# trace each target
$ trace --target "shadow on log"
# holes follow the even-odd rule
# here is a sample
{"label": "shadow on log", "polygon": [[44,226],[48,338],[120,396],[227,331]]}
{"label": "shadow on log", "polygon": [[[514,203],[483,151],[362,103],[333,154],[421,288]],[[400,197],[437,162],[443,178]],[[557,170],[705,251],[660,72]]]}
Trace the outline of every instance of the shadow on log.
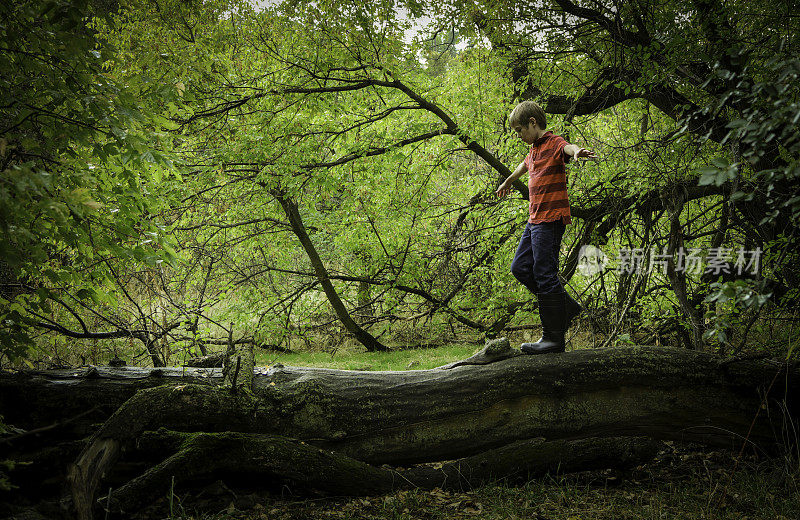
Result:
{"label": "shadow on log", "polygon": [[[768,361],[723,361],[704,353],[682,349],[635,347],[583,350],[540,356],[524,356],[499,340],[469,359],[427,371],[372,372],[274,366],[267,370],[256,368],[251,389],[234,393],[218,385],[221,371],[211,368],[186,378],[187,371],[161,369],[158,386],[146,389],[145,369],[126,379],[131,387],[114,380],[121,400],[124,386],[132,396],[95,432],[71,469],[70,479],[74,503],[80,518],[92,518],[103,481],[112,477],[119,462],[141,451],[164,454],[161,461],[111,494],[117,510],[128,510],[150,492],[163,493],[166,475],[202,479],[205,471],[247,471],[317,492],[359,494],[402,487],[469,486],[490,480],[541,474],[546,471],[610,466],[608,454],[622,463],[649,457],[654,446],[647,441],[619,437],[690,441],[738,449],[745,445],[771,453],[782,448],[789,421],[797,421],[796,397],[800,375],[796,366]],[[99,382],[117,372],[97,368],[94,381],[73,384],[70,388],[102,386]],[[52,382],[39,385],[39,398],[60,385]],[[204,461],[190,469],[190,460]]]}

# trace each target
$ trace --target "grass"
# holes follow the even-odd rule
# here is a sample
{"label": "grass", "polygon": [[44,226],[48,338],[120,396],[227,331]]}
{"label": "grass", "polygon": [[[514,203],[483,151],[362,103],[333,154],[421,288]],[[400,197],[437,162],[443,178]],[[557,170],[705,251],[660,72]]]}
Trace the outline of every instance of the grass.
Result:
{"label": "grass", "polygon": [[[256,349],[256,365],[266,366],[279,362],[285,365],[319,367],[352,370],[400,370],[433,368],[469,356],[482,346],[481,334],[459,333],[458,339],[446,345],[425,347],[423,343],[432,339],[431,335],[413,331],[414,335],[400,334],[384,340],[391,350],[387,352],[368,352],[352,338],[341,337],[332,346],[330,338],[322,337],[309,342],[309,347],[298,341],[292,346],[294,353],[286,354]],[[0,353],[0,369],[51,368],[73,367],[87,364],[104,365],[117,355],[132,366],[150,366],[150,359],[141,344],[129,338],[124,340],[89,340],[79,341],[55,337],[40,340],[25,358],[12,362]],[[592,331],[588,325],[582,323],[568,331],[568,350],[576,348],[597,348],[607,339],[604,334]],[[540,328],[505,333],[513,345],[536,340],[540,337]],[[168,359],[168,365],[179,366],[187,359],[200,353],[190,353],[173,346]],[[768,333],[763,337],[756,330],[750,334],[751,345],[767,345],[777,337]],[[623,344],[634,343],[624,335],[613,344]],[[209,353],[223,351],[225,346],[209,346]],[[797,342],[791,336],[780,348],[793,345]],[[764,349],[756,349],[752,352],[739,352],[738,355],[758,354]],[[775,355],[783,358],[786,354],[778,350]]]}
{"label": "grass", "polygon": [[367,352],[362,348],[339,349],[334,352],[310,351],[287,354],[264,352],[257,353],[256,364],[260,366],[267,366],[278,362],[287,366],[303,366],[351,370],[394,370],[429,369],[471,356],[480,347],[473,344],[455,344],[434,348],[422,349],[395,350],[384,352]]}
{"label": "grass", "polygon": [[[256,366],[267,366],[278,362],[287,366],[300,366],[329,368],[347,370],[420,370],[433,368],[471,356],[483,346],[482,342],[463,342],[428,348],[405,348],[401,346],[385,352],[368,352],[359,345],[349,342],[334,350],[319,350],[297,351],[290,354],[256,351]],[[577,348],[590,348],[598,346],[604,338],[574,328],[568,336],[570,343],[567,350]],[[537,341],[540,336],[538,329],[507,335],[513,347],[527,341]]]}

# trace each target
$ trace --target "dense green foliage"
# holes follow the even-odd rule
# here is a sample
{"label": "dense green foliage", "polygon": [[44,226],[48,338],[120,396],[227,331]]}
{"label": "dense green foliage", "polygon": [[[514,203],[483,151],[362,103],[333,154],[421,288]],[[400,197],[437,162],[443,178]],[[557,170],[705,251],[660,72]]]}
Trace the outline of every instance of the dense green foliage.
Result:
{"label": "dense green foliage", "polygon": [[[364,331],[380,345],[393,347],[509,333],[535,325],[535,301],[507,270],[526,216],[524,199],[496,200],[493,190],[527,151],[506,127],[506,116],[520,98],[537,99],[550,115],[548,126],[577,144],[600,152],[601,161],[573,166],[569,181],[575,219],[564,240],[561,274],[589,311],[584,322],[595,345],[629,341],[718,349],[728,355],[751,350],[752,339],[772,338],[765,351],[786,356],[796,339],[793,288],[797,287],[798,162],[797,21],[784,17],[781,6],[698,0],[691,2],[579,2],[560,0],[484,4],[469,2],[286,2],[258,7],[234,0],[82,2],[21,2],[2,8],[0,82],[9,95],[0,115],[0,249],[3,258],[2,351],[6,356],[74,363],[76,351],[96,362],[122,352],[147,356],[153,364],[174,363],[232,339],[264,346],[340,348]],[[727,269],[682,270],[674,261],[650,264],[658,253],[674,259],[687,250],[729,252]],[[614,262],[598,277],[575,271],[584,245],[600,246]],[[737,251],[762,251],[759,270],[737,269]],[[625,269],[623,252],[638,250],[644,269]]]}
{"label": "dense green foliage", "polygon": [[[0,251],[5,283],[4,290],[2,350],[10,354],[23,352],[19,348],[29,341],[28,326],[33,325],[68,334],[78,323],[86,333],[85,316],[97,313],[95,308],[114,307],[121,287],[115,273],[122,262],[154,267],[171,256],[147,244],[166,244],[167,239],[158,224],[158,214],[164,206],[155,186],[161,179],[161,172],[171,167],[169,161],[156,150],[158,133],[165,119],[142,105],[148,93],[143,86],[144,78],[124,82],[107,71],[114,49],[100,40],[92,26],[89,2],[28,1],[2,7],[2,48],[0,52],[0,81],[6,97],[1,118],[0,152],[3,168],[0,190]],[[72,317],[66,323],[52,316],[64,310]]]}

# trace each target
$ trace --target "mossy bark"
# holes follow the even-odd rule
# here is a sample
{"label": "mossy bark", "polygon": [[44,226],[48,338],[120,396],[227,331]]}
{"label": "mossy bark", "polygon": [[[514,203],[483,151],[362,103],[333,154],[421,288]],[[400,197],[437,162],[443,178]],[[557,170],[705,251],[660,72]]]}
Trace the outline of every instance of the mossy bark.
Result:
{"label": "mossy bark", "polygon": [[[780,433],[788,420],[797,420],[796,397],[800,379],[796,366],[766,361],[725,362],[701,352],[679,349],[634,347],[579,351],[541,356],[522,356],[492,345],[487,350],[466,361],[430,370],[395,372],[372,372],[283,367],[255,371],[252,393],[236,393],[214,385],[174,384],[140,390],[98,429],[72,470],[72,487],[77,500],[90,515],[96,491],[105,473],[113,471],[118,457],[146,432],[162,427],[181,432],[225,432],[284,437],[373,466],[422,464],[479,457],[492,451],[540,438],[548,442],[623,436],[638,436],[700,442],[737,448],[746,443],[771,451],[783,443]],[[209,372],[218,380],[219,370]]]}

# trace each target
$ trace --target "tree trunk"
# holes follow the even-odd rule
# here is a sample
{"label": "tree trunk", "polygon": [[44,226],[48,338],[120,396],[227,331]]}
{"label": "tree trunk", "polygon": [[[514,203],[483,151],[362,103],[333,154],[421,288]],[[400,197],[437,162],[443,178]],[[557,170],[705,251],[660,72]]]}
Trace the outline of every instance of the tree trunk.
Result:
{"label": "tree trunk", "polygon": [[234,394],[241,388],[251,391],[253,381],[255,365],[255,360],[253,344],[251,343],[236,345],[233,339],[233,324],[231,324],[229,331],[228,345],[225,353],[222,371],[223,379],[223,386],[230,389]]}
{"label": "tree trunk", "polygon": [[[215,446],[222,453],[255,453],[245,448],[272,446],[268,460],[248,462],[250,470],[318,490],[321,472],[312,478],[315,470],[352,471],[377,485],[401,469],[380,467],[438,463],[439,470],[454,472],[472,468],[477,480],[555,467],[553,459],[565,463],[601,447],[598,439],[623,436],[692,441],[737,448],[745,444],[766,451],[780,450],[785,423],[797,419],[796,395],[800,382],[800,372],[795,365],[759,360],[722,361],[705,353],[684,349],[636,347],[583,350],[540,356],[523,356],[499,339],[470,359],[431,370],[396,372],[370,372],[276,366],[254,371],[253,392],[235,392],[214,384],[186,384],[191,378],[201,383],[220,382],[220,369],[161,369],[158,377],[147,377],[151,369],[93,369],[93,379],[69,377],[69,371],[60,371],[56,380],[39,373],[28,378],[6,375],[0,378],[0,413],[9,418],[23,409],[38,411],[36,405],[58,394],[73,394],[80,410],[96,399],[119,402],[134,394],[92,437],[72,468],[70,478],[75,504],[82,518],[90,518],[103,480],[112,477],[121,456],[132,457],[142,440],[164,438],[167,456],[162,464],[174,470]],[[156,465],[138,485],[131,480],[129,489],[152,489],[165,475]],[[319,464],[290,473],[294,456],[322,455]],[[439,477],[420,466],[410,481],[438,485]],[[194,432],[221,436],[199,437],[180,449],[168,439]],[[225,462],[204,457],[205,466],[223,468]],[[326,491],[340,493],[344,484],[332,483]],[[51,420],[62,408],[52,405],[48,410]],[[539,446],[537,439],[558,445]],[[167,384],[149,389],[156,380]],[[155,432],[163,427],[176,433]],[[585,438],[583,445],[568,444]]]}
{"label": "tree trunk", "polygon": [[27,430],[50,426],[56,423],[70,422],[61,427],[62,434],[65,427],[78,437],[92,433],[92,424],[104,421],[139,390],[164,385],[207,384],[217,386],[221,380],[221,369],[184,368],[154,368],[90,366],[82,368],[18,372],[0,371],[0,411],[5,423]]}
{"label": "tree trunk", "polygon": [[214,353],[216,354],[205,355],[188,359],[182,364],[187,367],[208,368],[222,367],[225,357],[225,353]]}
{"label": "tree trunk", "polygon": [[[677,189],[672,191],[669,198],[671,206],[669,206],[670,218],[670,230],[668,246],[668,256],[667,275],[674,293],[681,309],[688,323],[691,334],[691,347],[697,350],[702,350],[704,343],[703,335],[704,331],[702,319],[702,312],[694,308],[690,302],[685,272],[687,267],[684,252],[684,246],[683,231],[680,216],[684,203],[685,196],[682,190]],[[674,259],[677,252],[680,253],[684,265],[680,266],[675,265]]]}
{"label": "tree trunk", "polygon": [[276,191],[274,195],[283,208],[289,220],[292,230],[298,238],[309,259],[330,304],[337,316],[347,331],[351,334],[370,351],[384,351],[388,349],[368,332],[357,324],[350,315],[331,282],[328,272],[307,233],[296,204],[289,198],[282,193]]}

